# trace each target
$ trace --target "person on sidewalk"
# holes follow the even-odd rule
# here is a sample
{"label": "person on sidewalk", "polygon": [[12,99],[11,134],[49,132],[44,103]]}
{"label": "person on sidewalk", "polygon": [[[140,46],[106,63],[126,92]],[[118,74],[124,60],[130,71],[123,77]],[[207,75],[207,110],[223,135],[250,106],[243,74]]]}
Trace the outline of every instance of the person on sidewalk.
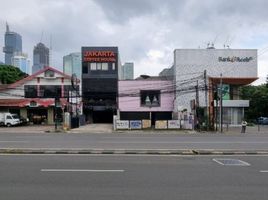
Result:
{"label": "person on sidewalk", "polygon": [[244,120],[242,122],[242,128],[241,133],[245,133],[246,131],[247,122]]}

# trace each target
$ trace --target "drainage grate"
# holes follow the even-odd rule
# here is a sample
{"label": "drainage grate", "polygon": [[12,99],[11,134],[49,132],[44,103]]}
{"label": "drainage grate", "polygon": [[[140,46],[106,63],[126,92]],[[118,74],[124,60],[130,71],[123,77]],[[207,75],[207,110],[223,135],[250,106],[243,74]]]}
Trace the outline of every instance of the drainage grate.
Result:
{"label": "drainage grate", "polygon": [[250,166],[250,164],[244,161],[243,161],[236,159],[215,159],[214,157],[213,161],[214,161],[221,165],[230,166]]}

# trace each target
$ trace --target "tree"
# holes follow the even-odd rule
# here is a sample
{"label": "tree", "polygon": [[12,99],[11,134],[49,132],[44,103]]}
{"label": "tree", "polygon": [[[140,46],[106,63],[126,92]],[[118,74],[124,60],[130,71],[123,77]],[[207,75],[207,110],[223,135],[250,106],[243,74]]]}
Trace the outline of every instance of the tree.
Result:
{"label": "tree", "polygon": [[256,119],[261,116],[268,116],[268,88],[266,84],[261,84],[263,85],[255,86],[245,86],[241,88],[241,95],[242,99],[245,99],[250,100],[250,107],[245,110],[245,116],[247,120],[252,120]]}
{"label": "tree", "polygon": [[29,75],[23,72],[18,68],[10,65],[0,65],[0,82],[3,84],[10,84],[15,82],[28,76]]}

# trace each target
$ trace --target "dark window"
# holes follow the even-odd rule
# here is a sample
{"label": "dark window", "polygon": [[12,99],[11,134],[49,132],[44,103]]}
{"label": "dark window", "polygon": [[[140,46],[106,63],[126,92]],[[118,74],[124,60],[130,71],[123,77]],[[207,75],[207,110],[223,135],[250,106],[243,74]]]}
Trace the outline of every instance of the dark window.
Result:
{"label": "dark window", "polygon": [[61,97],[61,86],[57,85],[42,85],[44,86],[40,86],[40,97],[49,98]]}
{"label": "dark window", "polygon": [[140,90],[141,106],[150,107],[159,107],[160,105],[160,91],[158,90],[142,90],[141,92]]}
{"label": "dark window", "polygon": [[48,70],[49,71],[45,71],[45,77],[47,77],[51,78],[55,76],[55,75],[54,71]]}
{"label": "dark window", "polygon": [[84,74],[88,74],[88,66],[86,64],[84,67],[83,65],[82,72]]}
{"label": "dark window", "polygon": [[36,98],[37,96],[37,86],[35,85],[25,85],[24,88],[25,94],[25,98]]}

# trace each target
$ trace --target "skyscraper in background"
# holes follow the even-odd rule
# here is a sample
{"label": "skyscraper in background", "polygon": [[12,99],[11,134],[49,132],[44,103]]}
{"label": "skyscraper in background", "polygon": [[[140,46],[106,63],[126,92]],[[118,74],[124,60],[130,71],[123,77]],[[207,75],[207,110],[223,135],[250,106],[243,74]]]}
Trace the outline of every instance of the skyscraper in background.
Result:
{"label": "skyscraper in background", "polygon": [[22,36],[15,32],[11,32],[9,29],[9,27],[7,23],[6,25],[5,42],[5,46],[3,47],[3,51],[5,54],[5,64],[10,65],[12,64],[11,60],[14,53],[18,52],[21,53],[22,51]]}
{"label": "skyscraper in background", "polygon": [[28,59],[28,55],[23,53],[16,53],[12,56],[11,61],[11,65],[12,65],[18,68],[22,71],[27,74],[31,74],[30,65],[30,59]]}
{"label": "skyscraper in background", "polygon": [[122,66],[120,79],[123,80],[130,80],[134,79],[134,63],[128,62],[126,63]]}
{"label": "skyscraper in background", "polygon": [[81,52],[76,52],[78,53],[70,53],[70,54],[63,57],[63,72],[66,74],[70,75],[70,76],[75,73],[77,77],[81,80],[81,65],[82,67],[81,60]]}
{"label": "skyscraper in background", "polygon": [[49,66],[49,48],[47,47],[42,43],[38,43],[34,48],[33,53],[33,62],[32,73],[34,73],[42,69],[46,66]]}

